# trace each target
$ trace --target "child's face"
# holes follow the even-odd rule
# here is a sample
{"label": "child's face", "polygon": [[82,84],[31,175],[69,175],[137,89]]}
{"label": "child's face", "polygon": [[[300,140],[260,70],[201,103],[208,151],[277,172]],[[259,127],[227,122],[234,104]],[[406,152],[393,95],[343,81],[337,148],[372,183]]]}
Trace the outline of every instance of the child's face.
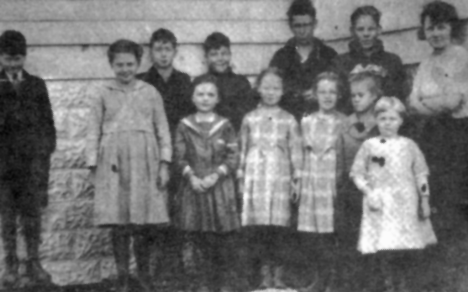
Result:
{"label": "child's face", "polygon": [[202,83],[197,85],[192,96],[192,100],[196,107],[199,112],[207,113],[213,111],[215,107],[218,102],[218,91],[216,85],[212,83]]}
{"label": "child's face", "polygon": [[368,111],[372,107],[374,103],[378,96],[371,90],[371,86],[373,86],[373,81],[369,79],[351,83],[351,99],[354,110],[357,113],[362,113]]}
{"label": "child's face", "polygon": [[388,110],[378,114],[377,119],[377,123],[379,130],[380,134],[385,137],[394,137],[394,136],[398,135],[398,131],[403,122],[403,121],[400,115],[397,111],[393,110]]}
{"label": "child's face", "polygon": [[0,61],[1,65],[5,71],[6,73],[11,74],[17,73],[21,71],[23,68],[26,58],[25,56],[20,54],[15,55],[3,54],[5,53],[1,54],[0,55]]}
{"label": "child's face", "polygon": [[221,47],[217,49],[210,49],[206,54],[206,59],[208,67],[213,71],[219,73],[223,73],[227,71],[230,66],[231,58],[231,52],[229,48],[224,46]]}
{"label": "child's face", "polygon": [[173,61],[176,54],[176,49],[171,42],[155,41],[151,49],[151,55],[153,63],[156,68],[160,68],[164,69],[169,68],[172,66]]}
{"label": "child's face", "polygon": [[264,105],[271,106],[277,105],[281,99],[283,92],[283,87],[281,78],[276,75],[272,74],[266,74],[262,79],[259,85],[258,90],[261,96],[262,102]]}
{"label": "child's face", "polygon": [[355,24],[352,28],[352,32],[361,45],[363,49],[368,49],[372,47],[375,43],[380,34],[381,30],[379,25],[375,22],[371,16],[367,15],[363,15],[358,18]]}
{"label": "child's face", "polygon": [[334,110],[338,101],[339,95],[336,82],[331,80],[321,80],[317,85],[316,93],[320,110],[324,112],[329,112]]}
{"label": "child's face", "polygon": [[116,53],[113,62],[111,63],[111,67],[114,72],[117,79],[120,83],[124,84],[128,84],[134,80],[138,69],[139,68],[139,64],[137,60],[135,55],[131,53]]}
{"label": "child's face", "polygon": [[290,25],[291,30],[293,33],[296,41],[300,44],[306,45],[309,44],[314,36],[314,32],[316,25],[316,20],[312,16],[308,15],[296,15],[292,17]]}

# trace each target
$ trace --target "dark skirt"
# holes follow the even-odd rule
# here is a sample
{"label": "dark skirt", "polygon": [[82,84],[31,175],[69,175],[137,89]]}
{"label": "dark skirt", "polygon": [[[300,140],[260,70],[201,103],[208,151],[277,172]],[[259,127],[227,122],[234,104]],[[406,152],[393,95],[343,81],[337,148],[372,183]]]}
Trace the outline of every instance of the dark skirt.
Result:
{"label": "dark skirt", "polygon": [[418,141],[430,168],[430,174],[431,204],[434,208],[433,219],[432,221],[437,233],[444,232],[443,230],[456,230],[468,225],[468,142],[468,118],[456,119],[446,116],[430,119],[425,122],[420,135]]}
{"label": "dark skirt", "polygon": [[220,178],[219,182],[211,189],[207,192],[202,194],[198,194],[193,191],[188,181],[183,178],[176,200],[177,209],[175,216],[175,226],[181,230],[190,231],[213,232],[228,232],[240,228],[240,216],[233,178],[228,176],[224,178]]}

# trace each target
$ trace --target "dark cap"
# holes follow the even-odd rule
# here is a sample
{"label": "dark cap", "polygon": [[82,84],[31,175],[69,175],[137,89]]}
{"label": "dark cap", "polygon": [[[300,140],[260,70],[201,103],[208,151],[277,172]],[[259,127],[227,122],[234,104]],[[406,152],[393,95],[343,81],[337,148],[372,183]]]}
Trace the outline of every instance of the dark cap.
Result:
{"label": "dark cap", "polygon": [[8,30],[3,32],[3,33],[0,37],[0,53],[11,55],[21,55],[26,56],[26,52],[27,48],[26,40],[24,36],[21,32],[13,30]]}

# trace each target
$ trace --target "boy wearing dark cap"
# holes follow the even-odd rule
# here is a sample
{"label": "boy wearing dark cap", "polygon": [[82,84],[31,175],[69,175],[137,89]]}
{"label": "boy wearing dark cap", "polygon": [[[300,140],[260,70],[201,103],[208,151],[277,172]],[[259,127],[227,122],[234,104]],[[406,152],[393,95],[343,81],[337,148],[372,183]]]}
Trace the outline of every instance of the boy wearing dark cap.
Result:
{"label": "boy wearing dark cap", "polygon": [[[50,155],[55,150],[56,135],[51,107],[45,82],[41,78],[31,75],[23,69],[27,48],[25,37],[19,31],[7,30],[0,37],[0,63],[2,67],[0,74],[0,200],[1,234],[5,256],[4,261],[5,271],[0,280],[4,287],[25,286],[51,283],[51,277],[43,268],[39,260],[39,252],[41,225],[41,209],[47,206],[48,202],[47,188],[50,165]],[[26,245],[27,256],[24,275],[19,276],[18,271],[19,262],[16,249],[17,229],[16,222],[18,217],[21,225]]]}
{"label": "boy wearing dark cap", "polygon": [[[231,67],[231,56],[230,39],[225,35],[219,32],[214,32],[207,37],[203,45],[208,71],[205,75],[210,74],[217,78],[217,86],[220,90],[219,94],[220,100],[216,107],[216,112],[220,115],[229,119],[236,131],[239,131],[243,117],[248,112],[254,108],[257,102],[253,97],[250,84],[246,77],[234,73]],[[196,78],[201,78],[203,75]]]}

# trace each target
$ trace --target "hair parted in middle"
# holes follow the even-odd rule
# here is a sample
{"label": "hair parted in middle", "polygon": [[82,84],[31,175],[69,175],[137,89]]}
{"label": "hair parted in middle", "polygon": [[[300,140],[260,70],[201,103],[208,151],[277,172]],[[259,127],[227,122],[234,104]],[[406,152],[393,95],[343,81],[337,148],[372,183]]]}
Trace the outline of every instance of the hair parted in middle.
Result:
{"label": "hair parted in middle", "polygon": [[107,54],[109,62],[111,63],[115,60],[115,55],[119,53],[129,53],[134,55],[138,63],[140,64],[143,53],[143,48],[138,44],[130,40],[124,39],[119,39],[110,45],[107,51]]}
{"label": "hair parted in middle", "polygon": [[278,68],[274,67],[269,67],[267,68],[262,70],[258,76],[255,83],[255,88],[258,89],[261,83],[265,76],[270,75],[270,74],[273,75],[277,76],[281,81],[282,84],[284,79],[283,71]]}
{"label": "hair parted in middle", "polygon": [[192,97],[194,93],[197,86],[198,86],[201,84],[209,83],[214,85],[219,96],[220,93],[219,90],[217,83],[217,79],[214,75],[210,74],[205,74],[195,79],[192,85],[192,95],[191,93]]}
{"label": "hair parted in middle", "polygon": [[319,82],[323,80],[327,80],[330,81],[335,82],[337,89],[338,93],[338,97],[341,98],[343,93],[345,89],[345,85],[342,79],[339,75],[334,72],[328,71],[319,74],[315,79],[313,85],[313,89],[315,93],[317,91]]}

